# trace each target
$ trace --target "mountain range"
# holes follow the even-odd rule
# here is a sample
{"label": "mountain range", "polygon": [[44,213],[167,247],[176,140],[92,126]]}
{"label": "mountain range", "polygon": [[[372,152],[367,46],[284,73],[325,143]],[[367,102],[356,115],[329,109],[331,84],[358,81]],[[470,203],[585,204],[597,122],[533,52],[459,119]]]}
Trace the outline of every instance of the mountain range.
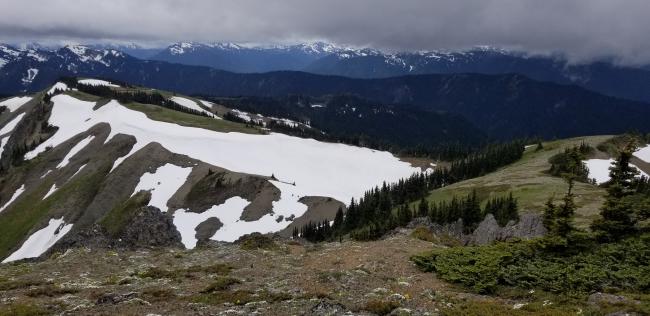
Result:
{"label": "mountain range", "polygon": [[[3,44],[0,48],[0,94],[12,94],[38,91],[46,88],[62,76],[96,77],[193,95],[226,97],[232,96],[282,97],[292,94],[314,96],[352,94],[372,102],[416,108],[427,111],[441,111],[461,115],[492,139],[503,139],[538,136],[548,138],[596,134],[622,133],[629,130],[650,131],[650,108],[648,104],[603,95],[578,86],[535,80],[521,74],[478,74],[474,73],[430,74],[368,79],[313,74],[295,71],[281,71],[262,73],[236,73],[203,66],[196,66],[152,60],[142,60],[114,49],[95,49],[84,46],[68,46],[54,50],[31,49],[17,49]],[[300,51],[306,54],[325,54],[334,48],[327,46],[303,47],[287,49],[293,53]],[[246,49],[230,44],[226,49],[220,46],[212,49],[237,51]],[[489,49],[485,54],[497,54]],[[180,48],[191,50],[193,46]]]}

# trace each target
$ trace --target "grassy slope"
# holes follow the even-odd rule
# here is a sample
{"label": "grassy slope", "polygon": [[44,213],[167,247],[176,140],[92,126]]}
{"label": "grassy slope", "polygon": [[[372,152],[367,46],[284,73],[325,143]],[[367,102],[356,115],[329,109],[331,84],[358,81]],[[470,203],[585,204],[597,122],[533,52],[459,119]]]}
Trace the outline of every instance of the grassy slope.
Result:
{"label": "grassy slope", "polygon": [[[482,201],[491,196],[503,195],[511,192],[519,201],[521,212],[541,212],[547,199],[554,195],[559,199],[566,191],[567,185],[561,178],[553,177],[546,173],[550,166],[548,159],[568,147],[580,144],[583,140],[595,148],[600,143],[612,137],[610,136],[590,136],[547,142],[543,144],[544,150],[535,153],[535,146],[527,149],[520,161],[485,176],[464,181],[434,191],[428,196],[429,201],[449,200],[455,195],[465,195],[475,188]],[[605,194],[605,190],[593,185],[582,183],[577,183],[574,190],[576,197],[576,202],[579,208],[576,215],[576,224],[581,227],[585,227],[597,216]]]}
{"label": "grassy slope", "polygon": [[[254,127],[248,127],[244,124],[229,121],[225,120],[213,119],[205,117],[172,110],[154,105],[137,103],[133,102],[125,105],[127,108],[144,113],[149,119],[178,124],[184,126],[202,128],[219,132],[236,132],[252,134],[263,134],[263,131]],[[78,91],[69,91],[65,93],[80,100],[92,102],[99,102],[103,100],[99,97]],[[193,98],[187,97],[186,98],[194,100]],[[171,93],[167,96],[171,97]]]}
{"label": "grassy slope", "polygon": [[124,106],[132,110],[139,111],[147,115],[150,119],[178,124],[183,126],[203,128],[219,132],[236,132],[252,134],[263,134],[264,132],[258,128],[248,127],[246,125],[230,121],[210,118],[202,116],[189,114],[182,112],[167,109],[159,106],[147,104],[135,103],[129,103]]}
{"label": "grassy slope", "polygon": [[46,199],[42,199],[52,185],[52,181],[45,181],[39,184],[37,188],[24,196],[20,196],[15,202],[0,214],[0,231],[3,231],[0,241],[0,259],[9,255],[13,247],[26,237],[30,232],[34,226],[46,218],[52,209],[57,205],[62,205],[66,203],[89,203],[95,195],[104,176],[103,172],[96,172],[91,174],[81,174],[71,179],[63,186]]}

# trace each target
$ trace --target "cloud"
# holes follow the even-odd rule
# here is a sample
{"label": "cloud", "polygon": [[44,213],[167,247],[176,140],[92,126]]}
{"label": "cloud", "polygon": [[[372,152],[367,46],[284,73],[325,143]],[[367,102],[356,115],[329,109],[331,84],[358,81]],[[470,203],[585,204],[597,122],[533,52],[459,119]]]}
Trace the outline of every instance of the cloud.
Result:
{"label": "cloud", "polygon": [[293,42],[307,40],[329,40],[340,44],[398,50],[462,49],[477,45],[488,45],[522,50],[534,53],[561,53],[576,61],[612,56],[623,63],[650,63],[650,42],[646,39],[650,30],[649,5],[647,0],[403,0],[236,0],[194,0],[190,1],[170,0],[120,0],[102,1],[80,0],[36,0],[28,1],[0,0],[0,40],[17,40],[130,41],[141,42],[206,41],[226,41],[268,43],[273,42]]}

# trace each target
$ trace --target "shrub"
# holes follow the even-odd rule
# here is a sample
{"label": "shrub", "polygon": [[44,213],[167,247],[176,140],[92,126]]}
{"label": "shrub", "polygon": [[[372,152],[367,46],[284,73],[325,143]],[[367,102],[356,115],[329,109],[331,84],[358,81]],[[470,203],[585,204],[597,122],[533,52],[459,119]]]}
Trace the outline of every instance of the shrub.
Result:
{"label": "shrub", "polygon": [[410,258],[423,270],[437,273],[440,278],[469,287],[480,293],[491,293],[500,285],[513,286],[525,289],[535,288],[556,293],[586,293],[607,290],[619,291],[626,290],[646,293],[650,292],[650,252],[650,233],[640,237],[631,238],[615,243],[596,245],[590,249],[573,252],[561,253],[546,251],[542,240],[520,241],[475,247],[459,247],[437,250]]}

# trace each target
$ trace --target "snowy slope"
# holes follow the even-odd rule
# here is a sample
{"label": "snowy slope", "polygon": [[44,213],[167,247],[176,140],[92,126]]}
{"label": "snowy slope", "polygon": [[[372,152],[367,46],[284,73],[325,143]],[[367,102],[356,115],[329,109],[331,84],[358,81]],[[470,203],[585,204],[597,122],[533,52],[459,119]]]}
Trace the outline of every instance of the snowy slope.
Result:
{"label": "snowy slope", "polygon": [[5,106],[11,112],[13,112],[20,108],[20,107],[28,102],[32,99],[32,97],[26,96],[22,97],[16,97],[10,98],[1,102],[0,101],[0,106]]}
{"label": "snowy slope", "polygon": [[47,227],[37,231],[28,238],[19,249],[3,260],[3,263],[9,262],[26,258],[31,258],[38,257],[46,251],[72,229],[73,224],[66,224],[62,218],[58,219],[50,219]]}
{"label": "snowy slope", "polygon": [[[213,238],[231,241],[244,234],[256,231],[266,232],[282,230],[289,223],[283,221],[279,223],[275,220],[277,216],[301,216],[308,208],[297,200],[304,196],[328,196],[344,202],[360,197],[366,190],[387,181],[394,181],[410,175],[418,170],[389,153],[340,144],[326,143],[279,134],[258,135],[235,133],[222,133],[152,120],[142,113],[128,109],[116,101],[112,101],[96,110],[92,110],[95,103],[79,100],[67,95],[58,95],[52,98],[53,107],[49,123],[60,128],[53,136],[25,155],[26,159],[33,158],[50,146],[55,146],[101,122],[110,124],[111,132],[109,139],[118,134],[133,135],[137,141],[130,153],[123,157],[122,161],[149,143],[157,142],[171,152],[187,155],[198,160],[233,171],[264,176],[275,175],[281,182],[272,182],[281,192],[281,199],[273,203],[273,215],[267,215],[255,222],[243,222],[238,219],[246,205],[241,201],[229,204],[227,214],[221,211],[223,207],[215,206],[211,211],[224,225]],[[179,182],[173,181],[156,181],[156,173],[164,171],[159,169],[151,178],[141,179],[140,189],[154,189],[165,194],[151,201],[163,210],[171,193],[176,192]],[[200,224],[190,220],[191,224],[181,225],[187,216],[183,209],[174,214],[182,228]],[[181,231],[184,236],[192,233]],[[186,243],[191,248],[191,240]],[[120,161],[114,165],[119,168]]]}
{"label": "snowy slope", "polygon": [[163,212],[167,212],[167,202],[178,189],[184,184],[192,170],[192,168],[185,168],[173,165],[174,164],[167,164],[160,167],[153,173],[145,173],[141,178],[132,195],[133,195],[142,190],[151,192],[151,197],[149,205],[156,207]]}
{"label": "snowy slope", "polygon": [[183,97],[173,96],[171,99],[172,101],[177,103],[186,108],[197,111],[203,113],[204,113],[210,117],[214,117],[214,115],[200,107],[197,103],[192,100]]}
{"label": "snowy slope", "polygon": [[641,148],[634,153],[635,156],[644,161],[650,163],[650,145],[642,148]]}

